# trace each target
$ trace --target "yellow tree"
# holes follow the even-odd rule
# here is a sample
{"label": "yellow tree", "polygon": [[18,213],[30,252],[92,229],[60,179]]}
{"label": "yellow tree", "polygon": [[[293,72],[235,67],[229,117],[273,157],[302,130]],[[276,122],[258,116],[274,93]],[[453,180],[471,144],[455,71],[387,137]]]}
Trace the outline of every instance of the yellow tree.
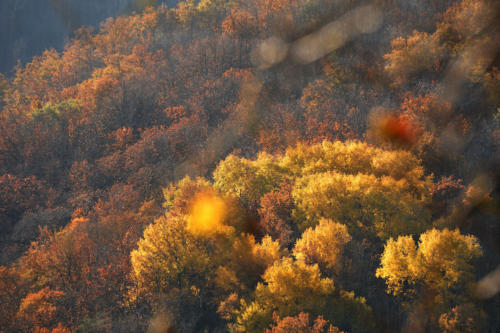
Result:
{"label": "yellow tree", "polygon": [[272,156],[267,154],[260,154],[257,159],[253,161],[231,155],[219,164],[213,174],[215,188],[224,193],[230,193],[247,200],[254,202],[258,202],[263,195],[275,189],[279,188],[283,175],[282,171]]}
{"label": "yellow tree", "polygon": [[263,282],[257,285],[253,301],[248,303],[242,300],[242,306],[234,328],[238,331],[251,332],[263,332],[272,322],[273,313],[279,316],[295,316],[302,312],[307,312],[316,316],[321,315],[333,324],[342,328],[358,332],[369,332],[372,328],[371,309],[367,306],[363,298],[355,297],[354,294],[335,287],[333,282],[330,278],[322,277],[317,264],[309,265],[304,261],[286,257],[269,267],[263,275]]}
{"label": "yellow tree", "polygon": [[242,199],[256,204],[264,195],[278,189],[285,179],[289,179],[292,185],[292,197],[296,207],[294,215],[296,222],[301,230],[316,224],[320,218],[328,218],[347,225],[350,232],[369,230],[383,239],[401,234],[420,233],[429,225],[430,213],[427,207],[430,202],[431,176],[425,176],[421,161],[409,152],[398,150],[389,151],[373,147],[361,142],[324,142],[309,146],[300,144],[290,149],[283,155],[260,154],[256,160],[250,160],[231,155],[219,164],[213,175],[215,188],[223,193],[231,193]]}
{"label": "yellow tree", "polygon": [[296,261],[291,258],[284,258],[267,269],[263,276],[264,283],[258,283],[255,293],[255,301],[248,304],[243,303],[243,307],[237,321],[240,331],[257,332],[262,332],[272,321],[272,312],[276,310],[279,316],[297,314],[302,311],[317,313],[326,305],[326,298],[334,293],[335,288],[332,280],[328,278],[322,278],[318,265],[309,265],[302,261]]}
{"label": "yellow tree", "polygon": [[214,325],[215,304],[213,300],[213,280],[215,272],[215,263],[210,259],[220,257],[214,250],[213,239],[189,232],[187,228],[187,216],[168,214],[159,218],[145,230],[143,239],[138,242],[138,248],[131,253],[132,277],[136,287],[130,289],[129,294],[130,303],[136,305],[147,304],[152,307],[154,312],[166,312],[172,314],[174,327],[181,331],[196,331],[197,325]]}
{"label": "yellow tree", "polygon": [[202,179],[192,180],[186,177],[176,185],[164,190],[166,213],[145,229],[143,238],[138,243],[138,248],[131,253],[132,273],[136,288],[130,290],[129,297],[135,304],[148,303],[153,307],[153,311],[168,311],[174,315],[173,321],[176,328],[183,331],[198,331],[201,326],[208,327],[220,324],[216,311],[216,306],[233,293],[250,293],[266,268],[273,262],[281,258],[280,244],[265,236],[261,242],[256,242],[254,236],[238,232],[238,226],[242,213],[228,197],[217,193],[208,182]]}
{"label": "yellow tree", "polygon": [[[474,279],[474,272],[473,261],[482,255],[482,251],[477,239],[470,235],[463,235],[457,230],[442,230],[432,229],[422,234],[417,245],[411,236],[401,236],[396,240],[391,238],[387,242],[381,258],[381,266],[377,269],[376,276],[385,279],[388,293],[396,295],[402,294],[413,295],[417,292],[421,299],[409,298],[414,300],[414,306],[418,307],[417,304],[425,304],[427,315],[432,325],[437,326],[438,314],[445,312],[455,304],[466,304],[471,301],[468,290]],[[450,313],[442,316],[443,325],[453,326],[448,318],[456,315],[452,308]]]}
{"label": "yellow tree", "polygon": [[441,230],[431,229],[421,235],[417,246],[411,236],[400,236],[395,240],[391,238],[387,242],[381,260],[381,265],[376,274],[387,281],[388,292],[396,295],[404,291],[405,282],[414,285],[418,283],[427,287],[436,292],[442,293],[444,297],[450,288],[470,282],[473,277],[473,270],[472,261],[481,256],[482,252],[478,240],[474,236],[461,234],[458,229],[452,231],[447,229]]}
{"label": "yellow tree", "polygon": [[323,218],[315,228],[308,228],[297,241],[293,250],[294,256],[299,260],[305,260],[307,264],[312,264],[316,263],[322,267],[330,269],[338,268],[339,263],[343,248],[351,239],[346,226]]}
{"label": "yellow tree", "polygon": [[[209,253],[202,250],[207,246],[202,246],[201,241],[185,230],[187,223],[185,216],[166,215],[159,218],[144,231],[144,236],[138,243],[138,248],[131,253],[131,259],[133,270],[133,275],[139,291],[152,296],[164,293],[171,288],[178,288],[203,287],[198,284],[208,277],[210,266]],[[201,281],[195,281],[192,277],[199,277]]]}
{"label": "yellow tree", "polygon": [[298,144],[296,147],[287,149],[285,155],[280,158],[279,165],[286,170],[288,174],[292,174],[296,177],[317,173],[332,171],[336,171],[347,174],[373,174],[379,177],[388,176],[397,180],[404,178],[408,181],[416,195],[420,195],[428,190],[426,188],[428,179],[424,175],[424,171],[420,160],[410,152],[399,150],[386,150],[374,147],[366,143],[355,141],[348,141],[344,142],[338,141],[324,141],[314,145]]}
{"label": "yellow tree", "polygon": [[341,222],[347,225],[351,234],[359,235],[368,232],[384,239],[406,233],[416,234],[424,230],[429,225],[430,219],[429,211],[426,206],[429,201],[429,195],[421,197],[413,195],[410,184],[404,179],[397,180],[391,177],[378,177],[373,174],[362,174],[352,175],[335,172],[325,172],[302,177],[298,179],[292,194],[297,207],[294,213],[295,219],[302,230],[309,226],[316,224],[319,219],[326,218]]}

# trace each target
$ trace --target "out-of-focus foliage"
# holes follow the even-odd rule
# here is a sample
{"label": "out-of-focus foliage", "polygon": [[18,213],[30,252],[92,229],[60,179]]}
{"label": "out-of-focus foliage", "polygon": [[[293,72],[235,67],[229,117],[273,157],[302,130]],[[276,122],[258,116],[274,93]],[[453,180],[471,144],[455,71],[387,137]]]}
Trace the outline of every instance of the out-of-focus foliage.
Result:
{"label": "out-of-focus foliage", "polygon": [[478,332],[483,328],[485,319],[484,313],[482,313],[473,305],[475,304],[467,303],[455,307],[450,311],[441,315],[439,319],[439,326],[443,333],[473,332]]}
{"label": "out-of-focus foliage", "polygon": [[480,51],[480,44],[491,43],[496,38],[493,34],[499,31],[493,31],[491,36],[483,35],[494,23],[496,4],[492,2],[472,0],[464,0],[456,3],[449,7],[443,15],[443,21],[437,24],[435,32],[430,34],[425,32],[414,31],[412,35],[406,38],[402,37],[397,38],[392,41],[392,51],[383,57],[387,62],[386,69],[390,74],[396,77],[396,82],[401,82],[407,79],[409,75],[420,74],[424,72],[438,72],[445,69],[445,65],[453,56],[458,55],[471,58],[466,60],[473,62],[469,72],[465,73],[468,79],[475,80],[476,71],[483,72],[488,65],[485,55],[480,53],[476,55],[476,59],[472,59],[469,48],[476,48],[476,51]]}

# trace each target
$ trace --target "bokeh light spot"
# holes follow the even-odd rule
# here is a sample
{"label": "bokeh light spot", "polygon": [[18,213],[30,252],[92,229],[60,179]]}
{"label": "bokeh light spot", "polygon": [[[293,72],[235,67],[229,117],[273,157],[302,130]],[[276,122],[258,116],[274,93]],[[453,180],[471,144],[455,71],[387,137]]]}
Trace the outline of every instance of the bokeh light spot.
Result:
{"label": "bokeh light spot", "polygon": [[188,218],[188,230],[197,234],[210,234],[223,231],[225,228],[224,221],[227,214],[228,208],[226,203],[223,199],[212,192],[201,192],[195,196]]}

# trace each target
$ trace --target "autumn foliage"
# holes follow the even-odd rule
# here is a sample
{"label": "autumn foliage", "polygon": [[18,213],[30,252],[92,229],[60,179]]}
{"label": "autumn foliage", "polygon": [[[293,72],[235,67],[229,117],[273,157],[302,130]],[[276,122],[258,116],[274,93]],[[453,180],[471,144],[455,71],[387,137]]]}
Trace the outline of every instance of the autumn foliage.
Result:
{"label": "autumn foliage", "polygon": [[[0,75],[0,332],[109,332],[169,330],[175,332],[439,332],[490,332],[499,326],[498,296],[483,300],[476,283],[500,264],[498,253],[498,158],[500,151],[498,1],[475,0],[411,1],[376,1],[372,8],[359,1],[294,0],[266,1],[185,0],[169,8],[151,1],[136,2],[138,11],[104,21],[99,28],[81,28],[60,51],[51,49],[16,67],[11,77]],[[320,50],[336,47],[315,61],[297,60],[300,44],[320,37]],[[358,8],[370,8],[382,16],[366,29],[368,17],[359,17]]]}

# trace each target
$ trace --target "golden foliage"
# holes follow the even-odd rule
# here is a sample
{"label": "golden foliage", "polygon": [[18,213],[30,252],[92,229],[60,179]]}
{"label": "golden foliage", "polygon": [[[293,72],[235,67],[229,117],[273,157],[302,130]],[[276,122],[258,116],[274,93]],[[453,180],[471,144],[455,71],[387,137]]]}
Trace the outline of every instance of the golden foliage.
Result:
{"label": "golden foliage", "polygon": [[206,248],[206,243],[186,231],[186,218],[182,216],[167,215],[159,218],[144,231],[144,238],[138,241],[138,248],[131,253],[132,273],[140,293],[152,296],[172,288],[189,288],[193,285],[201,283],[208,277],[208,271],[210,267],[210,254]]}
{"label": "golden foliage", "polygon": [[350,175],[334,172],[325,172],[299,178],[292,193],[296,204],[295,218],[302,229],[315,224],[321,218],[331,219],[346,224],[351,232],[365,232],[369,230],[383,239],[402,234],[409,233],[415,234],[423,231],[430,222],[430,215],[425,206],[428,201],[428,196],[421,198],[413,196],[410,185],[405,179],[396,180],[391,177],[377,177],[372,174],[364,174]]}
{"label": "golden foliage", "polygon": [[417,246],[411,236],[401,236],[396,239],[389,239],[385,247],[381,260],[381,266],[377,269],[376,276],[385,279],[388,292],[396,295],[404,292],[406,285],[414,285],[418,283],[441,295],[440,300],[451,297],[450,292],[451,288],[465,287],[467,283],[471,282],[473,269],[472,261],[481,256],[482,252],[481,248],[476,237],[469,235],[462,235],[458,229],[453,231],[446,229],[442,230],[432,229],[422,234]]}
{"label": "golden foliage", "polygon": [[293,253],[297,260],[305,260],[306,263],[311,264],[315,263],[328,268],[337,268],[343,248],[351,239],[346,226],[332,221],[330,220],[322,219],[314,229],[310,228],[304,231],[300,239],[298,239],[293,249]]}
{"label": "golden foliage", "polygon": [[256,300],[248,305],[245,304],[237,320],[238,326],[242,331],[255,332],[263,331],[269,325],[273,311],[277,311],[280,316],[284,315],[297,314],[301,311],[311,311],[315,313],[325,306],[327,301],[326,298],[334,292],[335,288],[332,280],[328,278],[322,278],[318,265],[309,265],[302,261],[296,261],[291,258],[285,258],[276,262],[265,271],[263,278],[265,283],[259,283],[256,288]]}

